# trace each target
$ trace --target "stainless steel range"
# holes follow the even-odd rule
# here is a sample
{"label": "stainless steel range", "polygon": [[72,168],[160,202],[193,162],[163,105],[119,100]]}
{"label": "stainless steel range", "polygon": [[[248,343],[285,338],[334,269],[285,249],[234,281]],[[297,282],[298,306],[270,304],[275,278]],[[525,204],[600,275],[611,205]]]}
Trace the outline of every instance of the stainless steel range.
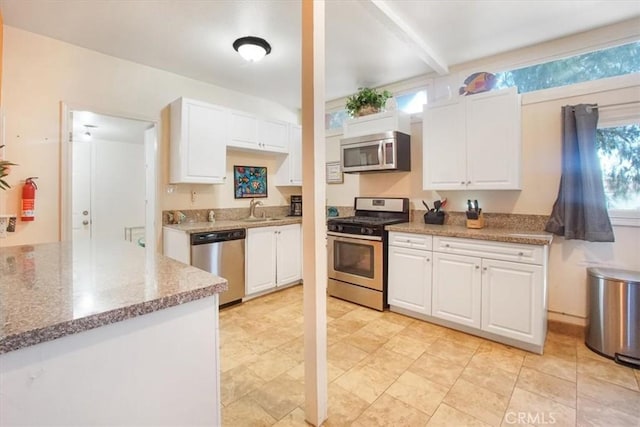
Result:
{"label": "stainless steel range", "polygon": [[387,305],[387,268],[388,262],[387,233],[383,226],[409,221],[409,198],[382,198],[356,197],[354,203],[356,216],[329,219],[327,224],[328,230],[328,291],[329,295],[382,311]]}

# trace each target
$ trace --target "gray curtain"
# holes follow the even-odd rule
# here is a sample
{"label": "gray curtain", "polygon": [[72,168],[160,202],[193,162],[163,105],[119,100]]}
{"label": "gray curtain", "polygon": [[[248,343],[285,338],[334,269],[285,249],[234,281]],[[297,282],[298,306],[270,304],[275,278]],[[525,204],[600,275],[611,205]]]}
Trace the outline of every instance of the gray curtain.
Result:
{"label": "gray curtain", "polygon": [[580,104],[575,106],[562,106],[563,124],[562,157],[562,173],[558,195],[545,230],[568,239],[577,239],[598,242],[614,242],[614,236],[607,210],[601,171],[596,145],[596,134],[598,115],[597,105]]}

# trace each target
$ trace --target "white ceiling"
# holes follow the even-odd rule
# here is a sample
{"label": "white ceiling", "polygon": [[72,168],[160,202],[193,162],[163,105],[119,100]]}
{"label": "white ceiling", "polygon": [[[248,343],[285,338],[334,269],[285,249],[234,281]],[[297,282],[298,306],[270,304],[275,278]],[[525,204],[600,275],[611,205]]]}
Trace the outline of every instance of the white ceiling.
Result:
{"label": "white ceiling", "polygon": [[[291,108],[300,108],[300,77],[301,55],[300,27],[301,1],[294,0],[0,0],[0,7],[6,24],[111,55],[275,101]],[[336,99],[351,94],[360,86],[379,86],[436,71],[443,72],[450,66],[640,16],[640,2],[623,0],[596,1],[480,0],[326,0],[326,100]],[[234,39],[247,35],[261,36],[271,43],[273,52],[258,64],[245,63],[232,48]]]}

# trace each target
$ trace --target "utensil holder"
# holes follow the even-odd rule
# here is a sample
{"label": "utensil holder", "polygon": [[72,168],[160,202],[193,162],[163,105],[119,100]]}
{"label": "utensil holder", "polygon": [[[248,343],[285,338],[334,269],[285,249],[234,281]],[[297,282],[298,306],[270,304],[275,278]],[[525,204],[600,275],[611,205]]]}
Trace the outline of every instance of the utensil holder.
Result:
{"label": "utensil holder", "polygon": [[425,224],[429,224],[442,225],[444,224],[445,216],[445,212],[441,211],[429,211],[424,214],[424,220]]}
{"label": "utensil holder", "polygon": [[478,217],[478,219],[467,219],[466,222],[466,227],[472,229],[480,229],[484,228],[485,224],[484,216],[481,212]]}

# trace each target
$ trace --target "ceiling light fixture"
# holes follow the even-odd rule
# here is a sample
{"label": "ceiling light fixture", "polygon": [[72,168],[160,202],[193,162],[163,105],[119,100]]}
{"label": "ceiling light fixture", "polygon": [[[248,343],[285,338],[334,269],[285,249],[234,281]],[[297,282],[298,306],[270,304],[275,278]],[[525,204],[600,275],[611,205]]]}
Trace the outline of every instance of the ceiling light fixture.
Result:
{"label": "ceiling light fixture", "polygon": [[260,60],[271,52],[271,46],[267,41],[261,38],[252,36],[247,36],[245,37],[241,37],[234,41],[233,48],[246,60],[250,62],[256,62]]}

